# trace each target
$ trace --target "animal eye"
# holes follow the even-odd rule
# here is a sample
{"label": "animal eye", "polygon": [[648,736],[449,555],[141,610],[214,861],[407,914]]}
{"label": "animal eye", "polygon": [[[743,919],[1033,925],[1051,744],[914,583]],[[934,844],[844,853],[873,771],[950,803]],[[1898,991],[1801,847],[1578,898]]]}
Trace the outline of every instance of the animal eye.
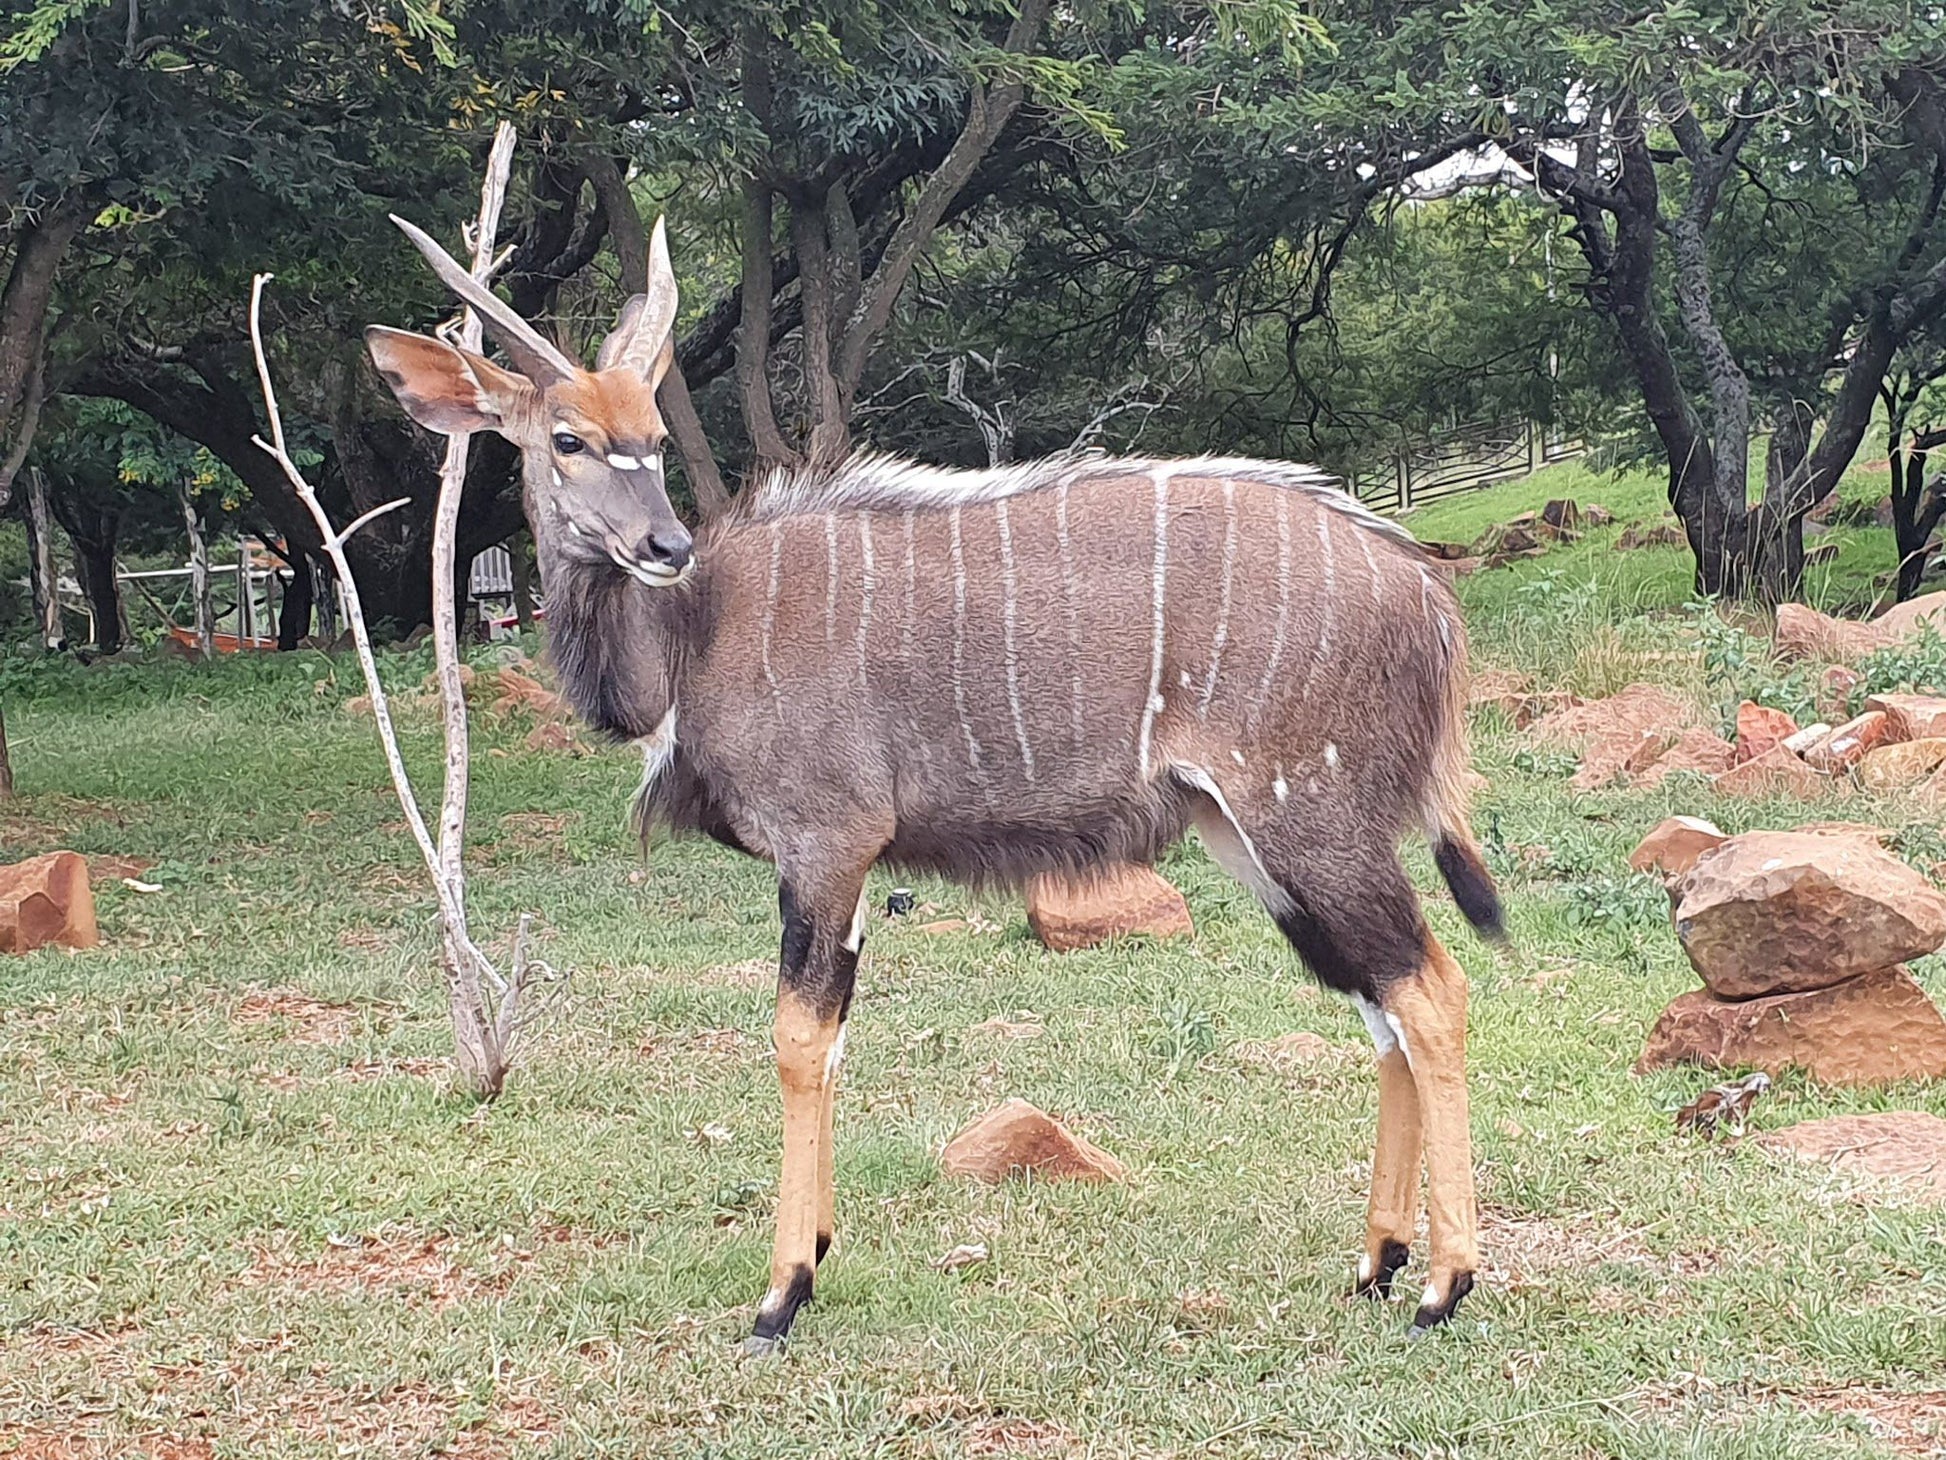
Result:
{"label": "animal eye", "polygon": [[578,437],[570,433],[562,431],[554,433],[553,444],[556,451],[562,455],[575,455],[585,450],[585,443]]}

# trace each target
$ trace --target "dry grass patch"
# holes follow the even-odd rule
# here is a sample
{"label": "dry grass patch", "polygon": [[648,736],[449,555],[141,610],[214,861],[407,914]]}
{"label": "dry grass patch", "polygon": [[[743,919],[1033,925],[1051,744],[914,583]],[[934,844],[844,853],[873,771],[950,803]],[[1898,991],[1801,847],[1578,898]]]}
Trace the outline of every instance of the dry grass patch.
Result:
{"label": "dry grass patch", "polygon": [[494,1249],[484,1272],[458,1262],[451,1253],[452,1239],[442,1234],[427,1234],[387,1227],[369,1235],[330,1239],[323,1252],[305,1257],[284,1247],[259,1246],[242,1281],[247,1286],[274,1286],[298,1290],[307,1295],[341,1296],[391,1294],[441,1307],[481,1293],[503,1290],[518,1268],[533,1260],[533,1251],[504,1242]]}
{"label": "dry grass patch", "polygon": [[358,1028],[359,1011],[355,1006],[328,1003],[291,989],[249,991],[230,1016],[234,1024],[248,1028],[276,1026],[285,1041],[306,1044],[337,1044],[345,1042]]}
{"label": "dry grass patch", "polygon": [[531,1448],[545,1447],[559,1428],[556,1416],[534,1394],[498,1392],[483,1408],[465,1394],[439,1392],[424,1384],[403,1384],[382,1388],[339,1388],[321,1380],[247,1398],[239,1394],[227,1438],[244,1439],[253,1450],[267,1448],[272,1441],[291,1439],[330,1446],[333,1453],[408,1456],[436,1454],[448,1460],[501,1460],[512,1453],[517,1442]]}
{"label": "dry grass patch", "polygon": [[1685,1280],[1715,1269],[1720,1261],[1715,1254],[1681,1252],[1658,1256],[1646,1243],[1638,1231],[1627,1226],[1619,1213],[1568,1213],[1557,1216],[1515,1213],[1483,1205],[1480,1217],[1480,1237],[1488,1282],[1511,1291],[1545,1282],[1560,1272],[1583,1272],[1603,1264],[1622,1264]]}

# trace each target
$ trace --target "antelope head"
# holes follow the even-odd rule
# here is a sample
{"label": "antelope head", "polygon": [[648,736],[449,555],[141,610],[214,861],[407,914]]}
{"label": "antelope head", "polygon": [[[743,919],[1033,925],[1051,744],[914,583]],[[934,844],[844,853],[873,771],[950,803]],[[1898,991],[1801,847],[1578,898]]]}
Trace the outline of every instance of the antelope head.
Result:
{"label": "antelope head", "polygon": [[658,219],[650,242],[647,291],[630,299],[602,345],[592,372],[579,366],[418,228],[393,217],[451,290],[476,311],[515,369],[509,370],[442,340],[379,326],[368,327],[364,337],[375,365],[409,415],[431,431],[452,435],[492,429],[522,452],[527,515],[544,562],[616,567],[651,587],[670,587],[685,578],[692,561],[692,539],[670,504],[662,465],[666,431],[654,394],[674,355],[673,325],[678,299],[663,223]]}

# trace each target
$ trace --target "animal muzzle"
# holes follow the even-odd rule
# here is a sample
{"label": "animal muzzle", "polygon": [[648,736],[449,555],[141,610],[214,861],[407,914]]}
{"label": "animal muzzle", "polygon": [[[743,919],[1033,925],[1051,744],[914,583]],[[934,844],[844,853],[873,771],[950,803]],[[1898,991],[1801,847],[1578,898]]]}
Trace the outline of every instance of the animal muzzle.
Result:
{"label": "animal muzzle", "polygon": [[686,576],[694,561],[692,536],[680,523],[673,523],[636,532],[610,528],[601,534],[599,541],[612,561],[640,582],[655,587],[673,586]]}

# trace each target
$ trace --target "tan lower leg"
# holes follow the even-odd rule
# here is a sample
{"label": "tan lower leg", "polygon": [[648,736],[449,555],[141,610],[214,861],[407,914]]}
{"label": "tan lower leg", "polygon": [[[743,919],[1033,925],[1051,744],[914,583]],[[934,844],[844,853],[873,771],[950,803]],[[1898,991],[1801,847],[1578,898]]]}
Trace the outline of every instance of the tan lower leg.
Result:
{"label": "tan lower leg", "polygon": [[1465,1064],[1467,985],[1463,969],[1437,942],[1427,937],[1427,959],[1419,974],[1387,991],[1386,1008],[1399,1022],[1403,1047],[1418,1095],[1428,1181],[1427,1200],[1431,1246],[1431,1277],[1421,1304],[1421,1314],[1443,1319],[1469,1286],[1479,1263]]}
{"label": "tan lower leg", "polygon": [[816,1262],[820,1212],[820,1179],[827,1159],[823,1153],[828,1090],[833,1080],[832,1057],[839,1025],[835,1012],[824,1017],[786,992],[779,997],[774,1033],[784,1110],[784,1144],[769,1289],[760,1307],[755,1337],[759,1342],[785,1333],[797,1309],[809,1296]]}
{"label": "tan lower leg", "polygon": [[[830,1062],[830,1072],[823,1088],[819,1128],[815,1258],[821,1262],[835,1235],[835,1145],[834,1136],[835,1102],[842,1053]],[[844,1039],[841,1031],[835,1046],[841,1053]]]}
{"label": "tan lower leg", "polygon": [[1378,1060],[1379,1126],[1373,1164],[1365,1249],[1358,1271],[1359,1291],[1389,1291],[1392,1275],[1403,1263],[1417,1223],[1421,1147],[1421,1120],[1418,1094],[1408,1062],[1401,1051],[1393,1049]]}

